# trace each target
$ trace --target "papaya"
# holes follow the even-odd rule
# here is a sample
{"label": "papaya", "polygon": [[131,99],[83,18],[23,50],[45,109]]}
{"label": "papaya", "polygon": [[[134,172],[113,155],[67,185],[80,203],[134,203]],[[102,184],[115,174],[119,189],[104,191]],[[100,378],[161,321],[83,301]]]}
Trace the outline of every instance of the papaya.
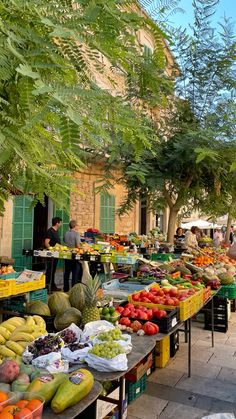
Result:
{"label": "papaya", "polygon": [[56,413],[60,413],[69,407],[73,406],[78,403],[90,392],[93,386],[94,380],[93,376],[88,370],[84,369],[78,369],[69,375],[65,381],[59,386],[55,395],[52,400],[51,405],[52,410]]}
{"label": "papaya", "polygon": [[52,399],[58,388],[66,379],[68,374],[60,373],[53,374],[47,373],[44,374],[39,377],[34,379],[29,386],[27,390],[27,392],[32,393],[36,393],[41,396],[45,399],[45,403],[48,403]]}

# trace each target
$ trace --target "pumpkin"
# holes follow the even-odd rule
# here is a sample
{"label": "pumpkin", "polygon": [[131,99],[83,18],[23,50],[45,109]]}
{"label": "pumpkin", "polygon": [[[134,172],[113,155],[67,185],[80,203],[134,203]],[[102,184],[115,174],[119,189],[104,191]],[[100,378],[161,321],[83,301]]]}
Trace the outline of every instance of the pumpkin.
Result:
{"label": "pumpkin", "polygon": [[41,316],[47,315],[46,316],[51,314],[50,310],[47,304],[44,303],[40,301],[34,301],[26,303],[26,313],[42,315]]}
{"label": "pumpkin", "polygon": [[71,307],[64,312],[56,316],[54,321],[54,325],[56,329],[56,330],[60,331],[68,327],[73,323],[79,326],[81,323],[82,316],[80,311],[75,308]]}
{"label": "pumpkin", "polygon": [[50,309],[51,313],[57,315],[57,314],[65,312],[67,309],[71,307],[69,300],[69,295],[63,292],[56,292],[51,295],[50,296],[48,300],[48,305]]}
{"label": "pumpkin", "polygon": [[85,305],[84,289],[84,285],[80,283],[78,283],[72,287],[69,293],[69,299],[71,306],[76,308],[81,311],[82,311]]}

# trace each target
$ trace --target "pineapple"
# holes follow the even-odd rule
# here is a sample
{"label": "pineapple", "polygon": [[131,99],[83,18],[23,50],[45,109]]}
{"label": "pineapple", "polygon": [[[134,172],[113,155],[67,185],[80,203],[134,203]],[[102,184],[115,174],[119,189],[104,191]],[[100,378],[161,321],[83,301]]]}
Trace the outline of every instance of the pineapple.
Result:
{"label": "pineapple", "polygon": [[85,324],[92,321],[100,320],[100,316],[99,311],[96,305],[97,305],[97,293],[101,283],[97,275],[96,275],[94,279],[90,276],[87,281],[84,285],[85,306],[82,311],[82,324]]}

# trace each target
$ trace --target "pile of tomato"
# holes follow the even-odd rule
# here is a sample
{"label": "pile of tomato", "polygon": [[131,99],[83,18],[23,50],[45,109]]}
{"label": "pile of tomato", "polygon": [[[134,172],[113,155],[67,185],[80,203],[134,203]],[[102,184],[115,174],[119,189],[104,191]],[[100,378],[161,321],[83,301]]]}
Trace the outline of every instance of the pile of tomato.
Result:
{"label": "pile of tomato", "polygon": [[195,290],[192,288],[187,289],[163,287],[164,288],[154,287],[150,287],[149,291],[143,290],[137,293],[132,294],[132,301],[137,302],[146,303],[159,304],[169,306],[178,306],[180,301],[184,301],[185,300],[195,293]]}
{"label": "pile of tomato", "polygon": [[159,320],[167,316],[167,312],[164,310],[157,308],[149,309],[144,306],[141,305],[135,306],[131,303],[127,303],[124,307],[120,306],[116,308],[116,311],[121,315],[121,319],[123,317],[127,317],[133,319],[142,320],[149,321],[147,320],[157,319]]}
{"label": "pile of tomato", "polygon": [[18,401],[13,404],[8,403],[8,393],[4,392],[5,391],[0,391],[0,419],[41,419],[43,410],[43,404],[41,400],[37,399],[25,400],[23,399]]}

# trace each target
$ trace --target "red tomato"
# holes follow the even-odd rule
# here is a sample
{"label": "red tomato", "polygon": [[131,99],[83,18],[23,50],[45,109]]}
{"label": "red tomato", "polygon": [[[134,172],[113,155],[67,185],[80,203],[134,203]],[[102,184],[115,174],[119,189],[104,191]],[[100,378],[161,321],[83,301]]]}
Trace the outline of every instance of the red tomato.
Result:
{"label": "red tomato", "polygon": [[121,314],[124,310],[124,307],[120,306],[119,305],[116,309],[117,312]]}
{"label": "red tomato", "polygon": [[173,306],[174,304],[174,303],[173,299],[169,298],[166,298],[165,303],[166,305]]}
{"label": "red tomato", "polygon": [[143,297],[141,298],[146,297],[147,297],[148,292],[146,291],[141,291],[140,293],[140,297]]}
{"label": "red tomato", "polygon": [[133,294],[132,297],[133,301],[139,301],[140,299],[140,294],[139,293],[137,294]]}
{"label": "red tomato", "polygon": [[159,332],[159,327],[153,323],[149,322],[147,322],[143,325],[143,329],[145,333],[145,334],[149,335],[153,335]]}
{"label": "red tomato", "polygon": [[169,293],[171,297],[176,297],[178,293],[177,289],[171,288],[173,289],[170,289]]}
{"label": "red tomato", "polygon": [[150,292],[155,293],[157,292],[158,288],[152,287],[150,288]]}
{"label": "red tomato", "polygon": [[153,317],[153,310],[151,309],[150,308],[147,312],[148,320],[151,320]]}
{"label": "red tomato", "polygon": [[141,312],[139,318],[139,319],[144,320],[148,320],[148,316],[147,313]]}
{"label": "red tomato", "polygon": [[142,329],[142,324],[138,321],[137,320],[135,321],[131,324],[131,328],[132,328],[134,332],[136,332],[141,329]]}
{"label": "red tomato", "polygon": [[122,313],[123,316],[125,317],[129,317],[131,312],[130,309],[127,308],[126,307]]}
{"label": "red tomato", "polygon": [[164,296],[164,291],[162,289],[158,289],[156,294],[158,295],[156,296]]}
{"label": "red tomato", "polygon": [[119,324],[127,326],[130,326],[131,322],[129,318],[127,317],[123,317],[119,320]]}
{"label": "red tomato", "polygon": [[134,309],[134,305],[130,303],[129,303],[125,305],[125,308],[127,308],[131,310]]}

